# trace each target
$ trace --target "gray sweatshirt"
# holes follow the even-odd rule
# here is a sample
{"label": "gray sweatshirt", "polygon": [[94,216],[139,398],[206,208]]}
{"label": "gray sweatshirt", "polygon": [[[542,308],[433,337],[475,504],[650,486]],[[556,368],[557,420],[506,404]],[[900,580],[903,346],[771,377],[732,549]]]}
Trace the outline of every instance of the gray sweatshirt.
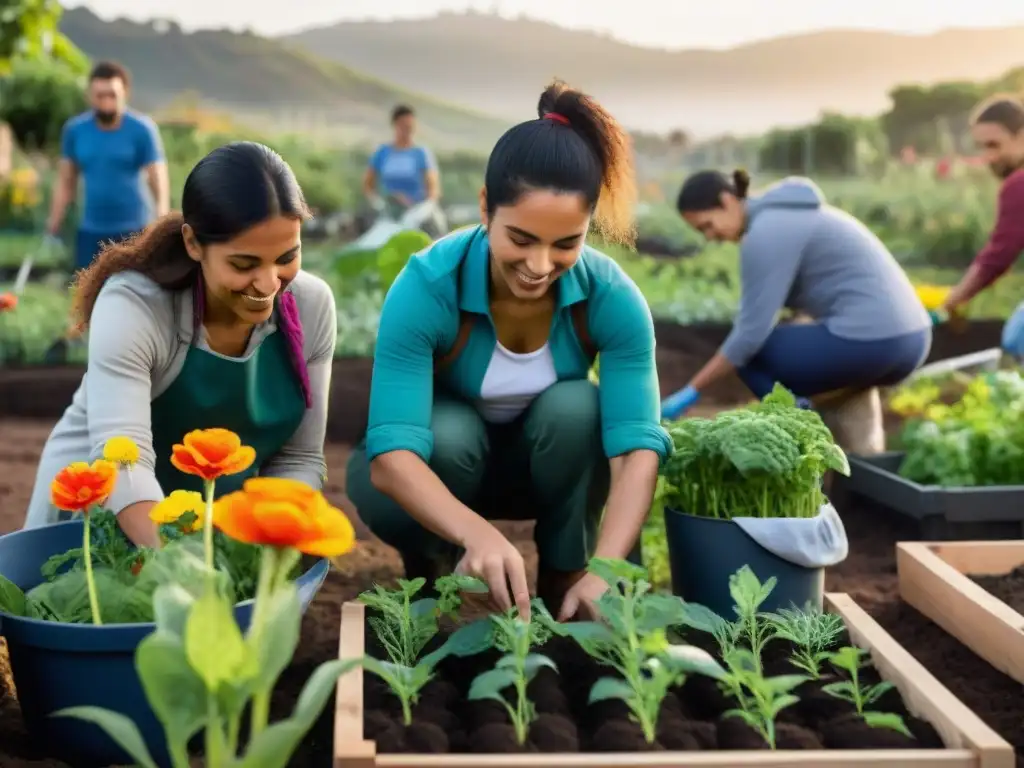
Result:
{"label": "gray sweatshirt", "polygon": [[[154,472],[155,460],[150,429],[152,400],[167,390],[181,370],[193,336],[193,306],[191,290],[170,292],[138,272],[124,272],[109,279],[100,292],[91,317],[87,370],[72,402],[52,432],[43,451],[25,526],[34,527],[56,522],[58,514],[49,501],[49,485],[60,469],[75,461],[91,461],[101,456],[105,442],[113,436],[126,436],[137,442],[141,457],[130,473],[122,471],[106,506],[116,513],[139,501],[160,501],[170,489],[161,489]],[[310,380],[312,403],[291,440],[262,468],[262,475],[293,478],[320,490],[326,469],[323,450],[337,321],[333,294],[323,279],[301,271],[288,288],[295,296],[304,332],[304,350]],[[253,330],[244,360],[276,329],[275,316]],[[204,328],[202,338],[195,340],[198,347],[209,350]]]}
{"label": "gray sweatshirt", "polygon": [[931,321],[908,278],[881,241],[859,220],[827,204],[820,189],[809,179],[791,176],[747,201],[747,229],[740,247],[741,301],[733,329],[720,352],[737,367],[743,366],[759,351],[776,324],[778,313],[785,307],[802,312],[823,323],[832,334],[845,339],[871,341],[899,336],[931,327]]}

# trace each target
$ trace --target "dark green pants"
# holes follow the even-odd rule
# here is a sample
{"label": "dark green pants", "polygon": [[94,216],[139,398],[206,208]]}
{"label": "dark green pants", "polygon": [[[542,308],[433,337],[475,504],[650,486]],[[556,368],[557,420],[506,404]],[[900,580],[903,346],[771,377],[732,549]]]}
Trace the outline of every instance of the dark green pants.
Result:
{"label": "dark green pants", "polygon": [[[558,571],[575,571],[584,569],[596,542],[596,532],[609,489],[609,462],[602,449],[597,388],[586,380],[558,382],[537,397],[525,413],[509,424],[488,424],[472,404],[440,394],[435,396],[431,426],[435,443],[429,465],[447,487],[464,504],[488,519],[536,520],[535,538],[542,567]],[[372,487],[365,450],[362,445],[353,452],[347,467],[347,492],[362,519],[374,534],[403,553],[432,556],[454,554],[454,547],[423,528],[395,502]]]}

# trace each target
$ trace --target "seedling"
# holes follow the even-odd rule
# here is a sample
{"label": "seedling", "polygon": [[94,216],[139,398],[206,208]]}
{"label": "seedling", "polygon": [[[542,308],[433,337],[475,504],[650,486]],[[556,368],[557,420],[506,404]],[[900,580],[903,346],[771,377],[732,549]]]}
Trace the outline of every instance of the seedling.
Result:
{"label": "seedling", "polygon": [[729,591],[734,603],[735,621],[729,621],[706,607],[695,603],[684,603],[680,623],[697,630],[711,634],[718,644],[723,661],[729,653],[742,643],[753,653],[757,669],[761,670],[761,657],[764,647],[775,635],[759,611],[761,606],[775,588],[777,580],[773,576],[762,584],[749,566],[744,566],[729,577]]}
{"label": "seedling", "polygon": [[670,645],[666,639],[666,629],[683,622],[683,603],[679,598],[667,595],[653,594],[644,569],[624,561],[593,558],[587,569],[607,582],[610,588],[596,603],[601,621],[556,624],[542,612],[539,619],[550,623],[554,632],[573,637],[587,653],[600,663],[618,671],[619,677],[603,677],[594,684],[589,697],[590,703],[618,698],[625,703],[648,743],[654,743],[660,706],[669,689],[682,683],[688,673],[698,673],[721,679],[725,672],[709,654],[692,646]]}
{"label": "seedling", "polygon": [[373,590],[359,594],[359,600],[380,613],[367,619],[393,664],[409,668],[414,667],[423,649],[436,634],[439,628],[438,621],[442,615],[454,616],[461,602],[459,596],[460,591],[475,592],[487,592],[486,584],[469,576],[452,575],[439,578],[434,585],[439,597],[413,600],[427,582],[423,577],[410,580],[398,579],[398,590],[389,590],[375,584]]}
{"label": "seedling", "polygon": [[412,708],[418,702],[420,693],[425,685],[434,677],[435,665],[423,662],[411,667],[380,660],[367,656],[362,661],[364,668],[384,680],[401,704],[404,725],[409,726],[412,722]]}
{"label": "seedling", "polygon": [[790,663],[810,676],[811,679],[818,680],[821,675],[821,665],[828,659],[830,650],[844,630],[844,624],[842,618],[836,614],[827,613],[813,607],[809,606],[802,611],[783,609],[764,617],[774,632],[773,637],[791,642],[795,648],[790,658]]}
{"label": "seedling", "polygon": [[728,670],[722,687],[737,700],[740,708],[727,711],[724,716],[739,718],[760,734],[772,750],[776,749],[776,718],[782,710],[798,702],[798,697],[791,691],[810,678],[802,675],[784,675],[767,678],[763,676],[759,659],[747,648],[736,648],[723,659]]}
{"label": "seedling", "polygon": [[[515,731],[517,742],[521,745],[526,742],[530,726],[536,720],[536,709],[527,696],[527,687],[541,669],[546,667],[557,671],[556,665],[545,655],[530,652],[533,647],[541,645],[549,639],[552,633],[543,620],[521,621],[516,609],[512,608],[503,616],[490,616],[494,629],[493,640],[494,646],[505,654],[497,662],[494,668],[479,675],[472,682],[468,695],[469,700],[491,700],[499,702],[507,711]],[[501,692],[510,686],[514,688],[514,700],[511,704]],[[534,601],[532,607],[534,618],[544,609],[539,601]]]}
{"label": "seedling", "polygon": [[899,714],[873,711],[867,708],[893,687],[892,682],[884,681],[872,686],[862,686],[859,679],[859,671],[864,666],[866,651],[856,647],[848,646],[828,655],[828,660],[837,670],[849,674],[849,679],[823,686],[823,690],[830,695],[853,704],[857,713],[869,726],[892,729],[908,737],[914,738]]}

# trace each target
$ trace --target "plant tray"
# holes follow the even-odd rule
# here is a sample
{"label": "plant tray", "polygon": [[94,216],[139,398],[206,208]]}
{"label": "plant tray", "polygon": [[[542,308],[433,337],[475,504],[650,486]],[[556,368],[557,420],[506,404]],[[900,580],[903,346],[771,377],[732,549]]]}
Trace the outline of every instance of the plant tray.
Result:
{"label": "plant tray", "polygon": [[969,576],[1002,576],[1024,565],[1024,541],[1009,542],[955,542],[938,544],[918,543],[901,543],[897,545],[897,564],[901,598],[995,667],[1019,682],[1024,683],[1024,616],[974,582]]}
{"label": "plant tray", "polygon": [[880,506],[910,518],[920,524],[920,538],[930,540],[1018,539],[1024,537],[1024,486],[960,487],[925,486],[902,477],[897,473],[904,455],[900,452],[889,452],[871,456],[849,456],[851,471],[850,477],[834,477],[833,490],[838,494],[846,493],[863,497]]}
{"label": "plant tray", "polygon": [[[651,768],[744,768],[748,766],[772,766],[776,768],[932,768],[1013,768],[1015,759],[1012,747],[980,720],[933,677],[846,594],[830,594],[825,596],[828,609],[842,615],[853,643],[870,650],[875,667],[886,678],[894,682],[911,712],[934,725],[947,749],[895,750],[761,751],[543,754],[423,754],[377,754],[375,742],[364,739],[363,702],[363,669],[357,666],[338,681],[334,739],[334,768],[528,768],[612,768],[632,766]],[[358,658],[364,654],[364,605],[350,601],[343,606],[339,650],[340,659]]]}

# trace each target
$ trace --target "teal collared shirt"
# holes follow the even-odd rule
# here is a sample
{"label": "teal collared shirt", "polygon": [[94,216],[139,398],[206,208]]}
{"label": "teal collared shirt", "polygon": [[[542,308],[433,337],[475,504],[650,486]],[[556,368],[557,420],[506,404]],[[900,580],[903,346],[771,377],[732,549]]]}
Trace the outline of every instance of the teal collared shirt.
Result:
{"label": "teal collared shirt", "polygon": [[[429,462],[434,440],[430,429],[436,359],[443,357],[455,344],[462,311],[486,317],[488,322],[476,322],[461,353],[438,378],[439,385],[472,402],[480,397],[481,386],[497,342],[489,307],[489,246],[485,229],[477,227],[452,233],[411,258],[389,290],[382,309],[374,359],[366,447],[368,459],[396,450],[410,450]],[[611,258],[586,246],[574,266],[556,280],[558,302],[548,339],[559,381],[587,378],[589,363],[574,330],[570,306],[587,301],[587,329],[600,357],[600,400],[603,448],[609,458],[644,449],[655,451],[663,460],[671,452],[671,440],[661,425],[653,321],[641,291]]]}

